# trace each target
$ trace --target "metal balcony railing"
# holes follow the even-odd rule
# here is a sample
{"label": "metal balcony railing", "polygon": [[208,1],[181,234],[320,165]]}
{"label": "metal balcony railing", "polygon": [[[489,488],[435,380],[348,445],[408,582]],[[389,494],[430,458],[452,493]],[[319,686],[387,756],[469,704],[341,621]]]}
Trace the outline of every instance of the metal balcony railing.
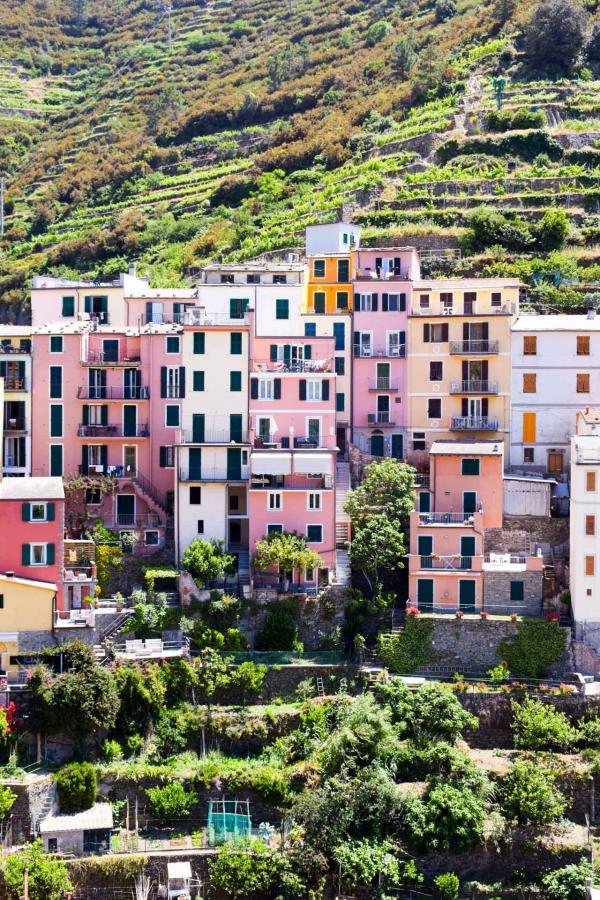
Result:
{"label": "metal balcony railing", "polygon": [[121,387],[101,386],[78,387],[77,396],[79,399],[92,400],[145,400],[150,398],[150,392],[149,387],[143,386]]}
{"label": "metal balcony railing", "polygon": [[399,389],[399,383],[398,379],[393,379],[389,377],[377,377],[379,378],[369,379],[368,383],[369,391],[397,392]]}
{"label": "metal balcony railing", "polygon": [[405,344],[395,345],[386,347],[384,346],[377,346],[377,347],[353,344],[353,355],[358,358],[405,358],[406,354],[406,348]]}
{"label": "metal balcony railing", "polygon": [[291,373],[307,373],[312,374],[327,373],[332,371],[332,358],[325,358],[322,359],[276,360],[253,359],[252,363],[252,372]]}
{"label": "metal balcony railing", "polygon": [[481,380],[464,380],[462,381],[454,381],[450,383],[450,394],[498,394],[499,386],[497,381]]}
{"label": "metal balcony railing", "polygon": [[10,341],[2,341],[0,344],[0,354],[28,354],[31,352],[31,348],[30,343],[26,349],[22,347],[16,347],[11,344]]}
{"label": "metal balcony railing", "polygon": [[333,486],[333,476],[329,475],[317,476],[313,477],[300,475],[289,475],[285,476],[269,475],[253,475],[250,484],[250,489],[261,490],[308,490],[331,489]]}
{"label": "metal balcony railing", "polygon": [[149,437],[150,433],[148,424],[138,424],[135,429],[126,429],[121,425],[110,425],[80,424],[77,432],[80,437],[127,438],[140,438]]}
{"label": "metal balcony railing", "polygon": [[[475,512],[467,511],[462,512],[419,512],[419,524],[424,526],[433,525],[469,525],[473,524]],[[482,507],[478,506],[477,512],[482,512]]]}
{"label": "metal balcony railing", "polygon": [[198,444],[213,443],[217,444],[236,443],[248,443],[248,434],[247,430],[235,431],[226,428],[224,429],[206,429],[202,432],[191,429],[183,429],[181,433],[181,442],[185,444]]}
{"label": "metal balcony railing", "polygon": [[115,515],[111,521],[112,526],[117,527],[140,528],[156,528],[163,527],[164,523],[157,514],[153,513],[141,514],[120,513]]}
{"label": "metal balcony railing", "polygon": [[450,341],[450,355],[464,355],[475,354],[490,355],[499,353],[499,342],[496,340],[468,340],[464,341]]}
{"label": "metal balcony railing", "polygon": [[27,379],[23,378],[16,377],[10,376],[4,377],[4,390],[8,392],[9,391],[28,391],[28,384]]}
{"label": "metal balcony railing", "polygon": [[84,355],[82,360],[82,364],[95,366],[106,365],[136,365],[140,363],[141,359],[139,352],[115,353],[111,351],[107,352],[89,349]]}
{"label": "metal balcony railing", "polygon": [[476,416],[468,416],[466,417],[455,417],[451,419],[451,430],[456,431],[497,431],[499,426],[498,419]]}
{"label": "metal balcony railing", "polygon": [[184,482],[195,482],[244,481],[248,480],[247,467],[235,470],[224,467],[210,467],[202,465],[201,470],[196,470],[183,467],[179,469],[179,481]]}
{"label": "metal balcony railing", "polygon": [[452,556],[439,556],[428,555],[424,556],[418,556],[420,569],[447,570],[473,570],[473,560],[481,557],[465,556],[458,555]]}
{"label": "metal balcony railing", "polygon": [[429,487],[430,483],[430,473],[417,473],[415,476],[415,485],[422,487]]}
{"label": "metal balcony railing", "polygon": [[392,420],[391,411],[383,412],[379,411],[374,413],[368,413],[368,424],[387,425],[393,425],[396,423]]}
{"label": "metal balcony railing", "polygon": [[12,417],[4,419],[4,431],[7,432],[28,431],[25,417]]}

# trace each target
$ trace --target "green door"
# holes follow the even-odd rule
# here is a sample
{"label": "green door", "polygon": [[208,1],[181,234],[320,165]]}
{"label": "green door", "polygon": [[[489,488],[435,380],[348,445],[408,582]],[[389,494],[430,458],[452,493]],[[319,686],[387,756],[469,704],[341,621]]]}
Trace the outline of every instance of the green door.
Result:
{"label": "green door", "polygon": [[384,457],[384,438],[383,434],[373,433],[370,438],[370,451],[372,456],[380,457]]}
{"label": "green door", "polygon": [[524,581],[512,581],[510,584],[510,598],[511,602],[518,603],[524,603]]}
{"label": "green door", "polygon": [[476,492],[471,491],[467,491],[463,493],[463,512],[466,514],[472,514],[476,512],[477,502],[477,496]]}
{"label": "green door", "polygon": [[391,454],[393,458],[398,459],[403,459],[403,434],[392,434],[391,439]]}
{"label": "green door", "polygon": [[472,569],[472,558],[475,554],[476,546],[475,537],[471,536],[461,536],[461,547],[460,551],[461,555],[461,568],[466,569]]}
{"label": "green door", "polygon": [[126,494],[122,495],[117,495],[117,522],[119,526],[133,526],[135,523],[135,498],[133,494]]}
{"label": "green door", "polygon": [[430,611],[433,609],[434,595],[434,583],[433,579],[419,579],[417,582],[417,600],[418,608],[423,611]]}
{"label": "green door", "polygon": [[205,414],[193,414],[192,419],[192,443],[204,443],[205,439]]}
{"label": "green door", "polygon": [[189,481],[198,481],[201,477],[201,452],[200,448],[190,448],[188,452],[189,456],[188,458],[189,466]]}
{"label": "green door", "polygon": [[432,568],[433,538],[430,536],[419,535],[418,538],[418,553],[420,557],[420,568]]}
{"label": "green door", "polygon": [[105,362],[117,362],[119,357],[119,340],[109,340],[105,339],[103,342],[103,357]]}
{"label": "green door", "polygon": [[461,580],[459,583],[459,606],[461,611],[468,612],[473,612],[475,608],[476,594],[476,582],[473,580]]}
{"label": "green door", "polygon": [[242,442],[242,414],[230,414],[230,440],[238,443]]}
{"label": "green door", "polygon": [[237,448],[227,448],[227,480],[241,480],[241,449]]}
{"label": "green door", "polygon": [[325,314],[325,292],[315,292],[313,297],[314,303],[314,314]]}
{"label": "green door", "polygon": [[141,399],[141,371],[137,369],[124,369],[124,399]]}
{"label": "green door", "polygon": [[431,510],[431,493],[428,491],[420,491],[418,495],[419,499],[419,512],[424,513],[429,513]]}
{"label": "green door", "polygon": [[137,407],[134,405],[124,405],[123,410],[123,437],[135,437],[137,433]]}

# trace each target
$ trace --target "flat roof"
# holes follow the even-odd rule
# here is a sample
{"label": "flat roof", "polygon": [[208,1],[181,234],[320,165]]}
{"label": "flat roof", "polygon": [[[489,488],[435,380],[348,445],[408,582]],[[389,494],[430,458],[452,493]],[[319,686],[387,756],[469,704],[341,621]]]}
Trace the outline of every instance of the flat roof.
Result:
{"label": "flat roof", "polygon": [[42,581],[15,576],[9,576],[5,573],[0,573],[0,582],[11,584],[12,583],[16,583],[25,586],[33,587],[41,589],[46,589],[55,593],[58,590],[57,585],[51,582]]}
{"label": "flat roof", "polygon": [[202,267],[201,272],[220,272],[243,271],[279,272],[294,271],[303,271],[305,268],[305,263],[299,261],[293,262],[283,262],[277,263],[258,260],[241,263],[212,263]]}
{"label": "flat roof", "polygon": [[13,336],[29,336],[32,332],[32,326],[24,325],[8,325],[2,324],[0,327],[0,338],[4,336],[8,337]]}
{"label": "flat roof", "polygon": [[122,287],[120,280],[116,280],[111,282],[90,282],[58,278],[50,276],[37,275],[32,278],[32,290],[41,289],[64,288],[83,288],[87,289],[106,288],[117,288]]}
{"label": "flat roof", "polygon": [[436,289],[446,290],[455,289],[462,289],[466,287],[481,288],[489,287],[494,288],[510,287],[517,288],[521,287],[521,281],[517,278],[467,278],[465,279],[435,279],[417,280],[413,282],[413,286],[414,290]]}
{"label": "flat roof", "polygon": [[64,499],[64,490],[62,477],[29,477],[17,478],[5,477],[0,482],[0,500],[32,500],[42,502],[49,499]]}
{"label": "flat roof", "polygon": [[48,833],[65,832],[113,828],[113,815],[112,806],[107,803],[97,803],[88,810],[70,815],[50,815],[41,821],[39,827],[42,834]]}
{"label": "flat roof", "polygon": [[550,484],[550,485],[558,483],[556,479],[552,477],[546,478],[542,476],[520,474],[504,473],[504,480],[514,480],[528,482],[540,482]]}
{"label": "flat roof", "polygon": [[450,441],[434,441],[430,449],[430,454],[449,455],[501,455],[503,452],[503,441],[480,442]]}
{"label": "flat roof", "polygon": [[516,332],[545,331],[600,331],[600,316],[591,318],[583,314],[562,314],[532,315],[520,315],[512,325],[512,330]]}

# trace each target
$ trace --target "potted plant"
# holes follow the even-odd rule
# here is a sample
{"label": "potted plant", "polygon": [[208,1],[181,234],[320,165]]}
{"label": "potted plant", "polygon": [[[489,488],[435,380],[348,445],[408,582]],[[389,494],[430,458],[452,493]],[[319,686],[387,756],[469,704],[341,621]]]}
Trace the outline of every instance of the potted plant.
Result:
{"label": "potted plant", "polygon": [[489,618],[489,613],[485,610],[481,610],[480,613],[480,618],[485,621],[486,620]]}
{"label": "potted plant", "polygon": [[515,613],[511,613],[510,618],[510,619],[512,622],[516,622],[518,618],[517,614]]}
{"label": "potted plant", "polygon": [[460,620],[461,619],[464,617],[464,612],[461,610],[457,610],[455,613],[455,618]]}

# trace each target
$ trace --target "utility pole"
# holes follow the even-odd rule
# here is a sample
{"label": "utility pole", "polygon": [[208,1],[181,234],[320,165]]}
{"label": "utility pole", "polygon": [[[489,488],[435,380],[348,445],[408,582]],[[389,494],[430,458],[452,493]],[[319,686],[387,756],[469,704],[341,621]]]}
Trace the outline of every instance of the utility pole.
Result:
{"label": "utility pole", "polygon": [[0,176],[0,235],[4,233],[4,202],[5,180],[4,176]]}
{"label": "utility pole", "polygon": [[25,867],[24,874],[24,887],[23,900],[29,900],[29,869]]}
{"label": "utility pole", "polygon": [[172,49],[172,4],[171,0],[167,0],[166,5],[166,9],[168,25],[168,48],[170,52]]}

